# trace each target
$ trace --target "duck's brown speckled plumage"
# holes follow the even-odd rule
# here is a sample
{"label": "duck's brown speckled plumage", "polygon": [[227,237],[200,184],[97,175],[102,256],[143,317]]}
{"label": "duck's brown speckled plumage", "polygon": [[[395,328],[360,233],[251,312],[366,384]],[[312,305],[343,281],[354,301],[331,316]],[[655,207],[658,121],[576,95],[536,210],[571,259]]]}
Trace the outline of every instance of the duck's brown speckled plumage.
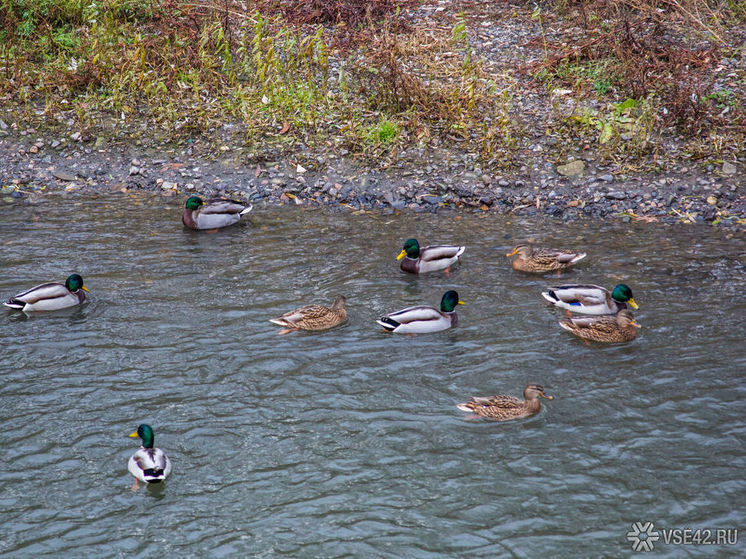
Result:
{"label": "duck's brown speckled plumage", "polygon": [[516,256],[512,262],[513,269],[524,272],[539,273],[543,273],[565,269],[573,265],[585,257],[587,253],[559,249],[555,249],[536,247],[526,244],[519,244],[509,253],[505,256]]}
{"label": "duck's brown speckled plumage", "polygon": [[577,336],[586,340],[599,342],[612,343],[627,342],[636,338],[639,326],[634,320],[632,313],[628,310],[621,310],[616,315],[588,316],[565,318],[559,321],[560,326]]}
{"label": "duck's brown speckled plumage", "polygon": [[544,389],[541,385],[531,383],[524,388],[524,400],[508,395],[499,395],[488,397],[474,397],[468,402],[456,405],[463,411],[471,412],[477,415],[499,421],[504,421],[532,416],[539,412],[541,408],[540,397],[552,400],[553,396],[546,395]]}
{"label": "duck's brown speckled plumage", "polygon": [[323,330],[331,328],[344,322],[347,318],[347,314],[345,306],[347,299],[343,296],[337,296],[331,308],[316,304],[304,306],[284,314],[277,318],[269,320],[270,322],[286,328],[309,330]]}

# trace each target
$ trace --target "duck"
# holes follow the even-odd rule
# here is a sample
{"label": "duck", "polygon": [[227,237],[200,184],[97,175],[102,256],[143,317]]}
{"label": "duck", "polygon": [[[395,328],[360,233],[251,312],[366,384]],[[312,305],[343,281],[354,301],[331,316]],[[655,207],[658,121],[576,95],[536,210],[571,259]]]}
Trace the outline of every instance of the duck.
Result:
{"label": "duck", "polygon": [[576,284],[552,287],[541,294],[545,299],[557,307],[580,314],[596,315],[617,314],[620,310],[627,309],[628,305],[634,309],[639,309],[638,303],[634,300],[632,290],[625,284],[619,284],[610,292],[603,287],[591,284]]}
{"label": "duck", "polygon": [[459,297],[456,291],[450,290],[443,295],[440,306],[440,310],[430,306],[412,306],[382,317],[376,322],[388,331],[398,333],[429,333],[441,331],[455,326],[458,322],[458,317],[454,309],[459,304],[465,304]]}
{"label": "duck", "polygon": [[336,297],[331,307],[314,304],[300,307],[277,318],[270,319],[270,322],[287,328],[279,333],[284,334],[296,330],[307,330],[314,331],[330,329],[343,323],[347,318],[347,314],[345,306],[346,302],[346,298],[341,295]]}
{"label": "duck", "polygon": [[524,388],[524,400],[508,395],[500,395],[488,397],[472,397],[469,402],[457,404],[458,409],[495,420],[505,421],[533,416],[539,412],[541,408],[540,398],[554,400],[553,396],[547,395],[543,387],[539,384],[531,383]]}
{"label": "duck", "polygon": [[58,310],[82,304],[85,300],[88,289],[84,284],[83,278],[78,274],[71,274],[64,283],[52,282],[41,284],[8,299],[3,304],[12,309],[18,309],[26,312]]}
{"label": "duck", "polygon": [[172,463],[163,450],[154,446],[154,432],[151,426],[147,424],[142,424],[138,426],[138,430],[128,436],[134,438],[138,437],[142,439],[142,445],[130,458],[128,462],[128,470],[135,478],[133,489],[138,489],[138,480],[146,484],[157,484],[165,481],[172,471]]}
{"label": "duck", "polygon": [[239,222],[241,218],[252,210],[252,205],[246,205],[239,201],[225,198],[214,198],[204,201],[198,196],[191,196],[186,201],[182,217],[184,225],[195,230],[212,230],[226,227]]}
{"label": "duck", "polygon": [[607,343],[629,342],[635,339],[637,335],[637,329],[642,327],[635,321],[632,312],[624,308],[615,315],[570,317],[559,320],[560,327],[585,340]]}
{"label": "duck", "polygon": [[418,241],[413,238],[405,240],[402,251],[397,256],[397,261],[401,261],[400,267],[402,271],[417,274],[444,270],[448,273],[451,265],[455,264],[466,249],[466,246],[457,246],[443,245],[420,247]]}
{"label": "duck", "polygon": [[586,257],[586,253],[555,249],[534,247],[528,244],[518,244],[511,252],[506,254],[507,257],[518,256],[512,260],[512,268],[518,271],[534,273],[543,273],[565,269],[575,264]]}

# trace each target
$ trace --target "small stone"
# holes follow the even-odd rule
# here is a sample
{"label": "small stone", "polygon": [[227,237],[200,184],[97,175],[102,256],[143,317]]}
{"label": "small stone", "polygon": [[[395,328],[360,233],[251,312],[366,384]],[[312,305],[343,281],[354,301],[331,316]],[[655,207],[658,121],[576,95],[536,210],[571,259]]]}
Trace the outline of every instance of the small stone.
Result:
{"label": "small stone", "polygon": [[611,174],[604,174],[600,176],[599,175],[599,180],[609,183],[613,182],[615,177]]}
{"label": "small stone", "polygon": [[605,197],[609,199],[622,200],[626,199],[627,197],[626,193],[618,191],[612,191],[605,194]]}
{"label": "small stone", "polygon": [[65,181],[73,181],[77,178],[76,177],[75,175],[70,173],[63,170],[56,170],[53,172],[53,176],[60,180]]}
{"label": "small stone", "polygon": [[712,195],[710,196],[708,196],[706,200],[707,204],[711,205],[712,206],[717,205],[718,202],[718,198],[716,196]]}
{"label": "small stone", "polygon": [[34,145],[32,145],[29,149],[29,153],[35,154],[38,153],[39,149],[38,146]]}
{"label": "small stone", "polygon": [[736,166],[735,165],[731,163],[726,161],[725,163],[724,161],[722,168],[722,172],[727,175],[732,175],[736,174],[737,170]]}
{"label": "small stone", "polygon": [[165,191],[172,190],[176,190],[178,186],[176,182],[164,181],[163,181],[161,185],[161,189]]}
{"label": "small stone", "polygon": [[307,172],[307,169],[302,166],[303,165],[297,164],[296,168],[296,172],[300,174]]}
{"label": "small stone", "polygon": [[140,168],[134,165],[131,165],[129,169],[129,175],[131,176],[140,174]]}
{"label": "small stone", "polygon": [[0,130],[6,130],[8,129],[8,125],[1,119],[0,120]]}
{"label": "small stone", "polygon": [[557,166],[556,170],[560,174],[564,176],[572,177],[582,175],[585,169],[585,163],[580,160],[576,160],[563,165]]}
{"label": "small stone", "polygon": [[76,142],[81,140],[82,136],[80,132],[74,132],[70,137],[71,140],[76,141]]}

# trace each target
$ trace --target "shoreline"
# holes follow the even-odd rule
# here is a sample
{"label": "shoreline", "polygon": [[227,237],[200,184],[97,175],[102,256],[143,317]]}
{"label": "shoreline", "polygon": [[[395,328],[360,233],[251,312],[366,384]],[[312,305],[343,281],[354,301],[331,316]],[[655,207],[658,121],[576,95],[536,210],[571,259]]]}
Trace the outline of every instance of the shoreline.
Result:
{"label": "shoreline", "polygon": [[343,149],[322,153],[307,148],[294,156],[271,149],[257,156],[230,138],[217,143],[204,138],[188,139],[182,144],[149,145],[144,138],[140,146],[102,137],[86,139],[75,133],[65,136],[53,130],[17,129],[4,123],[0,135],[0,199],[7,203],[23,199],[35,199],[47,191],[149,191],[169,197],[196,194],[207,197],[224,196],[256,203],[329,206],[344,205],[356,210],[433,212],[446,207],[469,211],[524,215],[541,215],[561,221],[589,218],[654,223],[704,223],[741,233],[746,227],[746,200],[735,165],[725,162],[706,173],[688,169],[667,172],[614,175],[595,163],[592,152],[559,166],[537,158],[532,169],[525,166],[515,170],[485,170],[483,161],[454,149],[410,149],[378,166]]}

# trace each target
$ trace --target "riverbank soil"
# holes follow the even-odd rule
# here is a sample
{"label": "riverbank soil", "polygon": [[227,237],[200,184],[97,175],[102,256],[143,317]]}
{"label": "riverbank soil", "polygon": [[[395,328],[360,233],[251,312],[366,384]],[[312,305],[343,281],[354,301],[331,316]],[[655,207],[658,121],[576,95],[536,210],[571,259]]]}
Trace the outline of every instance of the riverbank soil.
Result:
{"label": "riverbank soil", "polygon": [[534,4],[492,1],[312,1],[103,2],[85,7],[68,0],[50,0],[29,8],[20,0],[9,0],[0,9],[0,203],[42,200],[44,191],[153,190],[166,196],[219,195],[272,204],[341,205],[360,210],[427,211],[456,208],[473,211],[547,215],[562,221],[586,217],[652,222],[708,223],[734,232],[746,229],[746,199],[743,176],[746,163],[746,8],[743,1],[559,1]]}

